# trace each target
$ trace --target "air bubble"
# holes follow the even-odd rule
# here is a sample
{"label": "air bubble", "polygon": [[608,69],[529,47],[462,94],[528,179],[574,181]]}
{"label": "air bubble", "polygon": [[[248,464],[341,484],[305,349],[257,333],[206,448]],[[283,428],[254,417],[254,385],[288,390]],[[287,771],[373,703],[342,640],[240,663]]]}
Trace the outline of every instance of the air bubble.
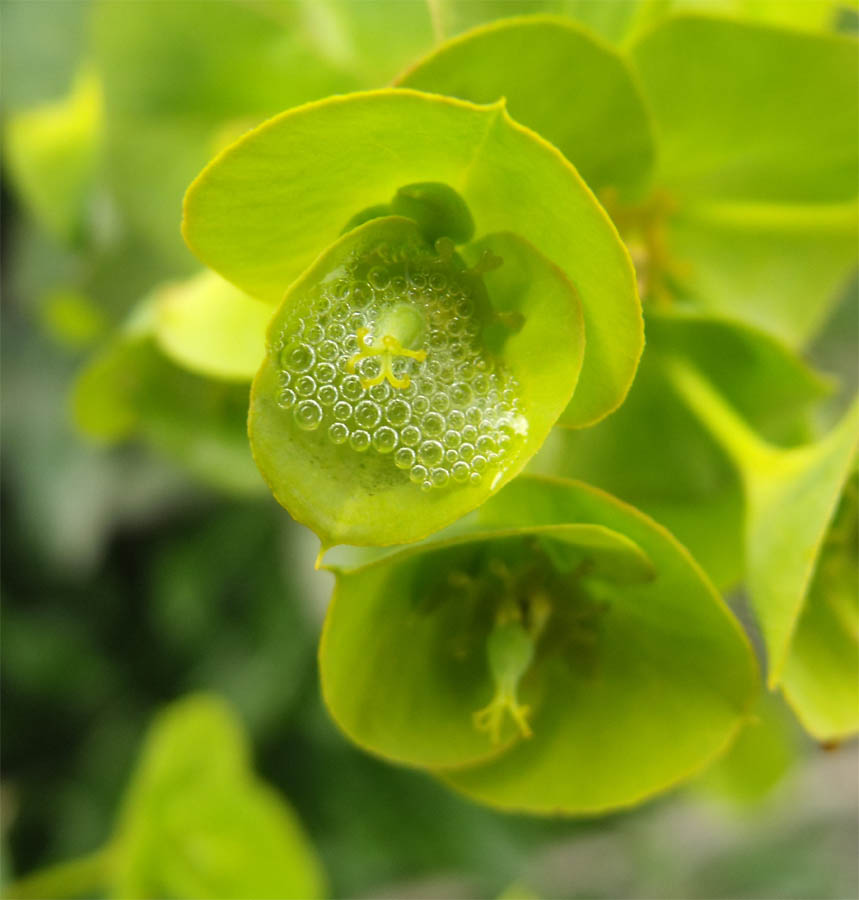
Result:
{"label": "air bubble", "polygon": [[431,399],[431,408],[438,413],[444,413],[448,411],[450,407],[450,399],[445,393],[439,392],[433,395]]}
{"label": "air bubble", "polygon": [[349,439],[349,444],[352,449],[358,452],[364,452],[370,447],[371,439],[369,432],[360,429],[353,432]]}
{"label": "air bubble", "polygon": [[322,384],[317,391],[317,399],[320,404],[324,406],[330,406],[338,400],[339,395],[335,386],[330,384]]}
{"label": "air bubble", "polygon": [[390,425],[398,428],[406,424],[409,420],[411,416],[411,406],[405,400],[394,398],[387,406],[385,412],[386,419]]}
{"label": "air bubble", "polygon": [[471,465],[473,470],[477,472],[482,472],[486,470],[487,464],[486,458],[480,455],[475,455],[471,461]]}
{"label": "air bubble", "polygon": [[459,454],[461,458],[467,462],[471,461],[475,454],[475,447],[470,443],[463,443],[459,448]]}
{"label": "air bubble", "polygon": [[344,400],[340,400],[335,405],[333,409],[333,416],[339,421],[345,421],[350,418],[353,412],[353,408],[351,404]]}
{"label": "air bubble", "polygon": [[439,467],[432,470],[431,479],[433,486],[438,487],[442,487],[447,484],[449,477],[449,472],[444,468]]}
{"label": "air bubble", "polygon": [[414,450],[408,447],[400,447],[396,452],[394,459],[395,464],[398,468],[403,470],[410,469],[414,464],[416,457]]}
{"label": "air bubble", "polygon": [[428,474],[427,468],[419,464],[413,466],[410,471],[410,475],[409,476],[411,481],[416,484],[422,484],[426,481]]}
{"label": "air bubble", "polygon": [[446,463],[450,466],[458,460],[459,456],[456,450],[452,449],[445,450],[444,458]]}
{"label": "air bubble", "polygon": [[313,365],[315,361],[315,354],[312,348],[309,344],[302,342],[288,344],[281,353],[280,359],[283,367],[290,370],[295,373],[302,373],[308,371]]}
{"label": "air bubble", "polygon": [[416,396],[412,402],[412,408],[414,415],[421,416],[429,410],[430,406],[428,398],[425,395],[421,394]]}
{"label": "air bubble", "polygon": [[328,432],[328,436],[332,443],[339,445],[344,444],[348,439],[350,435],[348,427],[341,422],[334,422],[329,427]]}
{"label": "air bubble", "polygon": [[354,410],[355,419],[358,424],[365,428],[372,428],[378,424],[381,419],[382,412],[379,406],[375,403],[369,400],[363,400],[357,404]]}
{"label": "air bubble", "polygon": [[457,461],[452,467],[451,473],[454,480],[460,483],[464,483],[469,480],[470,468],[466,462],[462,461]]}
{"label": "air bubble", "polygon": [[476,448],[480,454],[487,456],[495,451],[496,447],[495,442],[491,436],[483,434],[477,440]]}
{"label": "air bubble", "polygon": [[469,479],[471,484],[475,486],[481,484],[482,477],[479,472],[473,471],[471,474]]}
{"label": "air bubble", "polygon": [[401,442],[408,446],[415,446],[421,441],[421,432],[415,425],[406,425],[401,432]]}
{"label": "air bubble", "polygon": [[445,432],[442,439],[444,445],[448,448],[455,449],[459,447],[462,442],[462,437],[460,433],[452,429]]}
{"label": "air bubble", "polygon": [[462,432],[465,427],[465,415],[459,410],[453,410],[448,414],[447,421],[449,428],[460,433],[463,438]]}
{"label": "air bubble", "polygon": [[287,388],[281,392],[279,402],[282,407],[286,409],[291,408],[297,401],[297,396],[294,390]]}
{"label": "air bubble", "polygon": [[450,397],[453,404],[458,407],[466,407],[472,402],[473,396],[471,389],[468,385],[462,382],[459,382],[451,386],[450,393]]}
{"label": "air bubble", "polygon": [[388,400],[391,395],[391,389],[386,381],[382,383],[369,388],[369,395],[372,400],[378,403],[383,403]]}
{"label": "air bubble", "polygon": [[380,453],[386,454],[393,451],[397,444],[398,440],[397,433],[391,428],[387,426],[382,426],[376,430],[373,436],[373,447]]}
{"label": "air bubble", "polygon": [[317,349],[317,355],[322,359],[330,362],[337,358],[340,352],[338,344],[332,340],[324,340]]}
{"label": "air bubble", "polygon": [[313,377],[306,375],[299,378],[295,384],[295,390],[298,395],[304,397],[310,397],[316,392],[317,384]]}
{"label": "air bubble", "polygon": [[295,408],[294,417],[297,425],[304,430],[311,431],[316,429],[321,423],[323,416],[323,411],[319,404],[312,400],[304,400]]}
{"label": "air bubble", "polygon": [[420,446],[418,452],[418,457],[421,463],[428,467],[435,466],[442,461],[444,450],[442,446],[438,441],[429,440],[423,442]]}
{"label": "air bubble", "polygon": [[425,435],[432,438],[439,437],[443,434],[445,427],[445,422],[443,417],[437,412],[429,412],[423,417],[422,424]]}
{"label": "air bubble", "polygon": [[305,338],[309,344],[316,345],[323,341],[325,336],[324,329],[319,324],[315,324],[308,328]]}
{"label": "air bubble", "polygon": [[353,401],[357,400],[363,395],[364,391],[359,378],[353,375],[348,375],[343,380],[341,386],[341,394],[348,400]]}

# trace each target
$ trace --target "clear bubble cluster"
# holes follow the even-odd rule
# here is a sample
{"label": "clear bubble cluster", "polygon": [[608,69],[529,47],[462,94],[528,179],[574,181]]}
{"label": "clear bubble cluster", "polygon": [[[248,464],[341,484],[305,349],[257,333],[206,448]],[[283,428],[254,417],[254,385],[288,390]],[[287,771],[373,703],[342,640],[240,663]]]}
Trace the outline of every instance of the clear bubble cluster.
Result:
{"label": "clear bubble cluster", "polygon": [[[515,377],[483,345],[482,332],[486,311],[480,307],[478,277],[456,265],[450,255],[412,246],[397,248],[384,243],[352,259],[310,290],[287,320],[274,351],[279,364],[280,407],[291,412],[299,429],[323,432],[331,443],[358,453],[374,453],[388,458],[403,476],[424,491],[469,484],[475,485],[502,472],[515,456],[527,430]],[[379,333],[391,311],[405,303],[420,313],[424,322],[409,346],[412,351],[426,351],[423,360],[394,352],[386,358],[381,351],[384,334]],[[366,348],[373,348],[378,355],[361,355]]]}

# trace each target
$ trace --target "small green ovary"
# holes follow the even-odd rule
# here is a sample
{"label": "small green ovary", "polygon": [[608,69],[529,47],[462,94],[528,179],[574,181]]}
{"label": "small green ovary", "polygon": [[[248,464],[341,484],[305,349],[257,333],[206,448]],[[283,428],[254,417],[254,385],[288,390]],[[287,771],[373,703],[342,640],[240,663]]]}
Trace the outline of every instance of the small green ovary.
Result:
{"label": "small green ovary", "polygon": [[278,372],[280,408],[290,412],[298,429],[322,434],[345,453],[376,453],[388,459],[393,471],[422,491],[479,484],[486,478],[497,479],[514,459],[528,431],[517,378],[483,345],[484,325],[493,318],[478,267],[468,270],[443,238],[434,248],[417,236],[396,245],[384,240],[350,257],[295,299],[272,351]]}

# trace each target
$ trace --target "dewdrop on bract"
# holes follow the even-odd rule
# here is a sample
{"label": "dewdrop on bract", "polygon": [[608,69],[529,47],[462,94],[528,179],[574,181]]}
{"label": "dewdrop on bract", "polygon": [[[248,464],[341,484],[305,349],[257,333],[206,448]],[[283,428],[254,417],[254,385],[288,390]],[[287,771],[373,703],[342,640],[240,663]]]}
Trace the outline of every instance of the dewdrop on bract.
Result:
{"label": "dewdrop on bract", "polygon": [[388,458],[390,465],[422,490],[452,489],[466,483],[475,485],[505,466],[527,429],[516,378],[485,348],[481,339],[487,305],[479,275],[455,260],[452,245],[442,239],[432,248],[412,229],[406,230],[407,239],[397,246],[382,238],[346,257],[330,275],[314,285],[284,318],[276,345],[281,407],[291,410],[296,426],[307,431],[321,430],[329,441],[356,453],[374,453]]}
{"label": "dewdrop on bract", "polygon": [[[529,435],[529,419],[520,379],[504,360],[504,342],[522,324],[515,315],[495,311],[483,276],[504,262],[486,249],[468,267],[447,237],[429,240],[414,222],[398,216],[373,219],[342,236],[290,289],[268,332],[268,356],[255,382],[250,419],[251,442],[258,465],[280,501],[300,520],[313,527],[326,543],[397,543],[415,539],[457,518],[491,492],[520,460]],[[432,502],[432,512],[416,501],[423,494]]]}

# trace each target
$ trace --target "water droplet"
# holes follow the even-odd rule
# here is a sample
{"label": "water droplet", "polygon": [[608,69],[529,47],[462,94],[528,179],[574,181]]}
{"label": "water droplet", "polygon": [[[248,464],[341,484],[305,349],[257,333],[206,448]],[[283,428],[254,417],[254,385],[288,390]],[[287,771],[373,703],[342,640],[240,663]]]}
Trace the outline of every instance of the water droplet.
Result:
{"label": "water droplet", "polygon": [[302,342],[293,342],[285,347],[280,356],[281,363],[283,367],[297,373],[302,373],[308,371],[313,365],[315,361],[315,354],[312,348],[309,344]]}
{"label": "water droplet", "polygon": [[447,417],[447,423],[449,428],[461,433],[465,427],[465,415],[459,410],[452,410]]}
{"label": "water droplet", "polygon": [[411,416],[411,405],[406,401],[400,398],[396,398],[388,403],[385,413],[387,421],[396,428],[400,428],[408,422]]}
{"label": "water droplet", "polygon": [[341,392],[346,399],[352,401],[358,400],[363,395],[364,390],[361,384],[360,378],[354,375],[347,375],[343,380],[341,386]]}
{"label": "water droplet", "polygon": [[421,463],[429,467],[438,465],[442,461],[444,451],[442,445],[437,441],[429,440],[423,442],[420,446],[418,452],[418,457]]}
{"label": "water droplet", "polygon": [[415,446],[421,441],[421,432],[415,425],[407,425],[402,429],[400,437],[402,443],[408,446]]}
{"label": "water droplet", "polygon": [[449,430],[444,433],[443,440],[445,447],[455,449],[459,447],[462,442],[462,437],[460,433],[454,430]]}
{"label": "water droplet", "polygon": [[348,427],[341,422],[334,422],[329,426],[328,433],[329,439],[335,444],[340,445],[346,442],[350,435]]}
{"label": "water droplet", "polygon": [[304,400],[295,408],[294,417],[297,425],[304,430],[312,431],[316,429],[322,421],[323,415],[323,411],[320,405],[312,400]]}
{"label": "water droplet", "polygon": [[324,362],[317,365],[314,371],[315,376],[318,382],[325,383],[333,381],[337,375],[337,369],[332,363]]}
{"label": "water droplet", "polygon": [[377,404],[369,400],[363,400],[356,405],[354,412],[356,422],[364,428],[373,428],[380,422],[382,413],[381,409]]}
{"label": "water droplet", "polygon": [[409,469],[413,466],[416,456],[414,451],[408,447],[400,447],[396,452],[394,459],[395,465],[402,470]]}
{"label": "water droplet", "polygon": [[375,431],[373,438],[373,447],[380,453],[384,454],[393,451],[397,444],[398,440],[397,433],[391,428],[387,426],[382,426]]}
{"label": "water droplet", "polygon": [[304,375],[297,380],[295,384],[296,393],[300,396],[305,397],[310,397],[315,393],[317,386],[316,382],[312,376]]}
{"label": "water droplet", "polygon": [[369,432],[362,430],[356,430],[351,435],[349,439],[349,444],[352,449],[358,452],[364,452],[370,447],[371,439]]}
{"label": "water droplet", "polygon": [[335,386],[330,384],[322,384],[317,391],[317,399],[320,404],[324,406],[330,406],[337,402],[339,395]]}
{"label": "water droplet", "polygon": [[452,467],[451,473],[454,480],[460,483],[464,483],[469,480],[470,468],[466,462],[462,461],[457,461]]}
{"label": "water droplet", "polygon": [[434,438],[439,437],[443,434],[445,426],[444,418],[439,413],[433,412],[429,412],[423,417],[422,424],[423,430],[426,436]]}

